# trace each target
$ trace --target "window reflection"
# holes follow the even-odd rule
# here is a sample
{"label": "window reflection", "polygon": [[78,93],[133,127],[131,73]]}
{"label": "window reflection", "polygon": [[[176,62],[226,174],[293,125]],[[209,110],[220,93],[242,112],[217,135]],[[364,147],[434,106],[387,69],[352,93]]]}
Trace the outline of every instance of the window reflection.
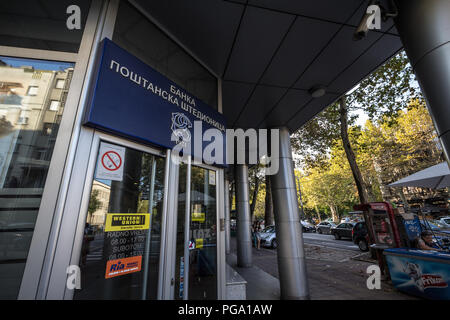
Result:
{"label": "window reflection", "polygon": [[189,267],[189,299],[198,300],[206,299],[211,300],[217,299],[217,228],[216,191],[215,171],[192,166],[191,173],[191,192],[190,205],[191,209],[190,236],[191,241],[194,245],[192,250],[190,250]]}
{"label": "window reflection", "polygon": [[[158,281],[161,235],[162,212],[164,193],[164,179],[165,163],[164,159],[150,154],[129,148],[125,148],[122,179],[116,181],[97,179],[98,165],[95,173],[91,191],[85,227],[80,260],[81,276],[81,290],[75,290],[74,299],[103,299],[107,300],[118,299],[156,299]],[[146,228],[130,228],[125,231],[120,231],[112,228],[112,217],[125,217],[144,216],[148,223]],[[136,264],[136,268],[127,274],[114,274],[115,269],[114,265],[125,266],[129,261]],[[99,153],[97,161],[97,166],[102,155]]]}
{"label": "window reflection", "polygon": [[[35,224],[61,118],[64,108],[65,100],[73,72],[73,64],[26,59],[9,58],[0,56],[0,288],[0,299],[15,299],[17,296]],[[57,101],[59,106],[58,111],[50,111],[49,106],[52,100]],[[64,80],[64,88],[56,88],[56,79]]]}

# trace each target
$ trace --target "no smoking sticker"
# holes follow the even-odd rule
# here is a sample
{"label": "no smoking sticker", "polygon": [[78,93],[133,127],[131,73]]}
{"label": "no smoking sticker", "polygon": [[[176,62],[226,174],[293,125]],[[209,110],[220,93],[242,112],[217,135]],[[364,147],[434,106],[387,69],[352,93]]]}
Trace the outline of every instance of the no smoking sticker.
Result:
{"label": "no smoking sticker", "polygon": [[100,146],[99,155],[97,163],[97,167],[96,178],[117,181],[122,181],[123,175],[123,171],[125,152],[125,148],[115,145],[102,142]]}
{"label": "no smoking sticker", "polygon": [[102,155],[102,160],[101,158],[102,165],[106,170],[113,171],[120,169],[122,162],[122,158],[117,152],[113,151],[108,151]]}

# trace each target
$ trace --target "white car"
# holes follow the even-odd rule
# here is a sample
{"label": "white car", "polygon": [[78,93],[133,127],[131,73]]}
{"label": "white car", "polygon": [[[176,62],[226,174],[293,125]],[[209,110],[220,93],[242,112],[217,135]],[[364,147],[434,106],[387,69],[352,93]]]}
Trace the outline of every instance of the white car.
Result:
{"label": "white car", "polygon": [[438,220],[437,221],[443,225],[448,228],[450,228],[450,217],[448,216],[446,217],[442,217]]}

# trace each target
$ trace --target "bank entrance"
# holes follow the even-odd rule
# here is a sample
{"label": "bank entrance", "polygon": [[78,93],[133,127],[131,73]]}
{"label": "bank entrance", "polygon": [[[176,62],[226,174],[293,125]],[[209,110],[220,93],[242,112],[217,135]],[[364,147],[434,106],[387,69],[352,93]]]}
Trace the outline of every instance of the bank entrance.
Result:
{"label": "bank entrance", "polygon": [[82,288],[74,291],[73,299],[217,299],[219,290],[217,263],[218,184],[220,177],[217,169],[173,160],[170,150],[160,150],[102,133],[96,132],[94,136],[83,198],[74,252],[74,261],[79,261]]}

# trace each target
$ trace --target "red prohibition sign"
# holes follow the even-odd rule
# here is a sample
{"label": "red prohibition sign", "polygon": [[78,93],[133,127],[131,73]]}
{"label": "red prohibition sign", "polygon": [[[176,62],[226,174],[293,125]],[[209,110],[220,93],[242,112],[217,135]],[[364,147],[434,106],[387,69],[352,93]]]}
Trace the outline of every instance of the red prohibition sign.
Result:
{"label": "red prohibition sign", "polygon": [[[113,151],[108,151],[107,153],[106,151],[102,157],[101,161],[104,168],[110,171],[114,171],[118,170],[121,166],[122,162],[122,160],[120,156],[117,152]],[[105,164],[105,157],[109,160],[110,164],[109,166]],[[113,157],[109,154],[113,154],[114,155]]]}

